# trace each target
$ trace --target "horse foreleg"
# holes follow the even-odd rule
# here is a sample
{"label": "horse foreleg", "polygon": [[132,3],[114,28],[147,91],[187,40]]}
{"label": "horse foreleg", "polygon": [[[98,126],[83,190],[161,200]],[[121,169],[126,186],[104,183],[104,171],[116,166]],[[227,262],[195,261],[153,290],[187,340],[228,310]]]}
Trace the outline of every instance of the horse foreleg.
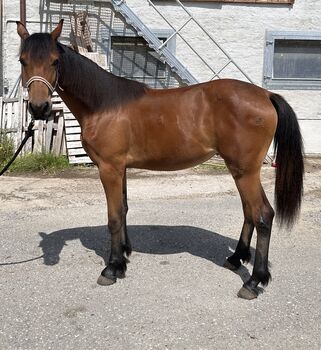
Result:
{"label": "horse foreleg", "polygon": [[131,254],[132,250],[130,241],[128,236],[127,229],[127,224],[126,219],[128,210],[127,195],[127,183],[126,168],[124,173],[123,180],[123,187],[122,185],[123,193],[123,203],[124,213],[123,217],[124,227],[124,235],[123,239],[124,243],[124,249],[127,256],[128,256]]}
{"label": "horse foreleg", "polygon": [[129,255],[131,251],[130,244],[127,234],[126,222],[127,206],[126,192],[124,189],[124,185],[125,169],[120,169],[109,165],[99,166],[100,177],[105,191],[107,201],[108,213],[108,226],[111,236],[111,249],[108,266],[103,270],[97,282],[102,285],[109,285],[115,283],[117,278],[124,278],[127,266],[127,260],[123,253]]}

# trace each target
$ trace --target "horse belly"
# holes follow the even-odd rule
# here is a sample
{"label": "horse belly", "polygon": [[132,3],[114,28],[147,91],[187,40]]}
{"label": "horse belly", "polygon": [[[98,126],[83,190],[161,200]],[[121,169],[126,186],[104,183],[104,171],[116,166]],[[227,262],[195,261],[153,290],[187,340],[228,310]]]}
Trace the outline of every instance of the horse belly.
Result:
{"label": "horse belly", "polygon": [[161,170],[168,171],[185,169],[199,164],[207,160],[217,153],[213,147],[196,142],[183,140],[178,137],[176,139],[168,138],[164,141],[155,139],[148,147],[135,148],[135,152],[130,152],[128,159],[127,167],[140,168],[152,170]]}

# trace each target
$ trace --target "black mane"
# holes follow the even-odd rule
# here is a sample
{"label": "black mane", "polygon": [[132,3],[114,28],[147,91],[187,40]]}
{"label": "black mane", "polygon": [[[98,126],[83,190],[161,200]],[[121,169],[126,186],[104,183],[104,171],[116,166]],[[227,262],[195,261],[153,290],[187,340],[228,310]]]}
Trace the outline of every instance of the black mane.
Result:
{"label": "black mane", "polygon": [[50,34],[44,33],[35,33],[28,37],[26,40],[22,41],[22,44],[20,50],[20,54],[24,52],[29,52],[32,54],[32,58],[36,60],[37,61],[42,60],[47,57],[49,51],[53,48],[54,48],[54,44],[51,38]]}
{"label": "black mane", "polygon": [[[116,76],[104,70],[95,63],[86,57],[79,54],[72,49],[58,42],[56,48],[59,53],[59,64],[58,68],[59,76],[59,85],[67,90],[80,100],[92,111],[109,110],[127,103],[140,97],[145,93],[146,85],[139,82]],[[33,58],[41,59],[45,57],[51,48],[53,41],[50,34],[42,33],[38,33],[32,35],[26,39],[20,51],[28,51],[32,52]]]}
{"label": "black mane", "polygon": [[70,48],[62,44],[58,44],[58,48],[60,52],[59,78],[59,83],[67,88],[71,91],[77,92],[76,96],[88,106],[91,110],[95,111],[105,109],[110,109],[124,104],[138,98],[144,94],[146,86],[139,82],[116,76],[106,71],[88,58],[77,53]]}

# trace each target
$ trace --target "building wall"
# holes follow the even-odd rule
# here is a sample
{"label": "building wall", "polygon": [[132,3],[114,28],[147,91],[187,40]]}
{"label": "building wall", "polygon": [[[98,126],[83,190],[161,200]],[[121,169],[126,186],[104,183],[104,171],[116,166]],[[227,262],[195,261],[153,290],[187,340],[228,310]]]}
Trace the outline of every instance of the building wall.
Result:
{"label": "building wall", "polygon": [[[321,5],[320,0],[296,0],[293,6],[285,5],[236,4],[201,2],[186,2],[185,5],[192,14],[250,77],[257,85],[262,86],[264,51],[266,30],[307,31],[320,31]],[[321,154],[321,139],[319,135],[321,131],[321,91],[313,90],[282,90],[277,92],[285,96],[296,112],[299,118],[305,142],[306,153]],[[19,18],[19,0],[4,0],[4,10],[5,14],[4,25],[5,29],[4,38],[5,57],[4,68],[4,75],[8,81],[10,90],[19,75],[20,69],[18,62],[18,55],[19,39],[16,33],[16,25],[14,21]],[[31,32],[36,31],[50,29],[50,24],[46,25],[40,23],[68,16],[68,12],[58,4],[50,1],[41,1],[39,7],[39,0],[28,0],[27,5],[27,12],[28,28]],[[196,25],[190,22],[182,32],[194,48],[201,51],[205,60],[214,66],[215,70],[219,69],[226,60],[225,56],[204,36]],[[187,45],[177,37],[176,44],[176,52],[178,57],[201,82],[211,78],[212,74],[204,64],[192,54]],[[128,4],[150,28],[169,28],[165,21],[147,4],[146,0],[126,0]],[[173,2],[155,2],[166,18],[178,28],[187,18],[185,13]],[[244,78],[239,72],[230,65],[227,69],[223,71],[222,77]],[[55,16],[48,16],[48,9],[51,5],[56,8]],[[104,24],[101,23],[97,31],[103,31]],[[96,38],[98,42],[101,36],[97,34]]]}
{"label": "building wall", "polygon": [[[263,68],[265,41],[265,34],[267,30],[284,31],[321,31],[320,23],[321,13],[321,0],[296,0],[293,6],[285,5],[273,5],[217,3],[184,3],[190,12],[246,72],[257,85],[262,86],[263,80]],[[321,103],[321,90],[281,90],[276,92],[283,94],[296,112],[300,122],[305,142],[306,153],[321,154]],[[187,36],[194,47],[200,47],[201,52],[205,53],[209,62],[216,62],[216,50],[195,26],[188,24],[183,34]],[[126,0],[133,10],[150,26],[165,26],[164,22],[158,14],[157,16],[151,6],[146,6],[145,0]],[[177,45],[177,55],[200,80],[205,80],[210,76],[202,64],[196,60],[189,49],[185,45],[180,46],[178,40]],[[183,12],[172,2],[166,2],[163,6],[158,6],[167,19],[174,23],[183,23]],[[242,78],[238,73],[232,70],[227,70],[222,77],[231,77]],[[222,61],[219,57],[217,61]]]}

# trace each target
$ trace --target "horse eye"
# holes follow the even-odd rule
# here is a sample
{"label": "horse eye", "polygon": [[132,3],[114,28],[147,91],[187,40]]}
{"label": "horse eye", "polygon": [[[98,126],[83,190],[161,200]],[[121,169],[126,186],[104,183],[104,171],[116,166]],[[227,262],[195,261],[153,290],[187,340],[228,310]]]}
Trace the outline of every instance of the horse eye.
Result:
{"label": "horse eye", "polygon": [[19,60],[22,66],[26,66],[26,63],[24,59],[20,58]]}
{"label": "horse eye", "polygon": [[53,61],[52,66],[57,66],[59,61],[57,60],[59,59],[57,59]]}

